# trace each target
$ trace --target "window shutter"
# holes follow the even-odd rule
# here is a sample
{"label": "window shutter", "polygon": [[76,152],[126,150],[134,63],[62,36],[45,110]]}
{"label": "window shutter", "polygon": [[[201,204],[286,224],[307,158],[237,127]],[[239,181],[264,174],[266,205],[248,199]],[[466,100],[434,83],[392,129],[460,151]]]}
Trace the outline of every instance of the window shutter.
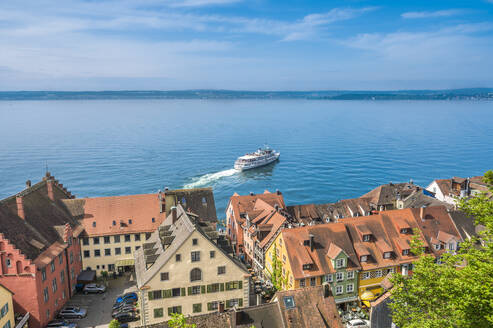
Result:
{"label": "window shutter", "polygon": [[181,291],[180,296],[186,296],[186,289],[185,288],[181,288]]}
{"label": "window shutter", "polygon": [[168,316],[171,316],[172,312],[172,307],[169,307],[168,310]]}
{"label": "window shutter", "polygon": [[179,314],[180,313],[181,315],[182,311],[182,306],[178,306],[177,309]]}
{"label": "window shutter", "polygon": [[150,292],[148,292],[148,298],[149,300],[153,300],[154,299],[153,295],[154,296],[152,291]]}
{"label": "window shutter", "polygon": [[237,288],[242,289],[243,288],[242,285],[242,281],[238,281],[238,285],[239,287]]}
{"label": "window shutter", "polygon": [[170,298],[172,294],[172,290],[170,289],[166,290],[163,290],[163,298]]}
{"label": "window shutter", "polygon": [[230,300],[227,300],[226,303],[225,307],[228,308],[230,308],[231,304],[230,306]]}
{"label": "window shutter", "polygon": [[239,307],[242,307],[243,305],[243,300],[241,297],[239,300]]}
{"label": "window shutter", "polygon": [[211,285],[207,285],[207,293],[210,293],[212,288]]}
{"label": "window shutter", "polygon": [[220,284],[220,291],[224,291],[225,285],[224,283],[220,283],[219,286]]}
{"label": "window shutter", "polygon": [[188,295],[192,295],[192,287],[188,287]]}
{"label": "window shutter", "polygon": [[212,309],[212,303],[207,303],[207,307],[208,311],[211,311]]}
{"label": "window shutter", "polygon": [[201,287],[201,293],[204,294],[206,293],[206,287],[207,286],[203,285]]}

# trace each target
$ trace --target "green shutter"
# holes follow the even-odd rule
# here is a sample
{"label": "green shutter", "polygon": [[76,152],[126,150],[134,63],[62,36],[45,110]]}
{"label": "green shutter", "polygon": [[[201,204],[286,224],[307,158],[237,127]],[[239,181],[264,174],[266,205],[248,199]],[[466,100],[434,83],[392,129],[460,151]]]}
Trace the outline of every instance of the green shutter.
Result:
{"label": "green shutter", "polygon": [[192,287],[188,287],[188,294],[189,296],[192,295]]}
{"label": "green shutter", "polygon": [[174,312],[172,312],[172,307],[169,307],[168,310],[168,316],[172,316],[170,315]]}
{"label": "green shutter", "polygon": [[242,285],[242,281],[238,281],[238,285],[239,287],[237,288],[242,289],[243,288]]}
{"label": "green shutter", "polygon": [[239,300],[239,307],[243,307],[243,300],[241,297]]}
{"label": "green shutter", "polygon": [[166,290],[163,290],[162,293],[163,294],[163,298],[170,298],[172,295],[172,290],[170,289]]}
{"label": "green shutter", "polygon": [[151,291],[149,292],[148,293],[148,298],[149,300],[153,300],[154,299],[153,294],[153,292]]}
{"label": "green shutter", "polygon": [[180,296],[186,296],[186,289],[185,288],[181,288],[181,291]]}
{"label": "green shutter", "polygon": [[207,286],[203,285],[201,287],[201,293],[204,294],[206,293],[206,287]]}
{"label": "green shutter", "polygon": [[182,312],[182,306],[178,306],[178,310],[177,308],[179,314],[183,313]]}
{"label": "green shutter", "polygon": [[207,303],[207,307],[208,311],[212,311],[212,302],[208,302],[210,303]]}
{"label": "green shutter", "polygon": [[212,287],[211,285],[207,285],[207,293],[211,293]]}
{"label": "green shutter", "polygon": [[224,291],[225,285],[224,283],[220,283],[219,286],[220,284],[220,291]]}

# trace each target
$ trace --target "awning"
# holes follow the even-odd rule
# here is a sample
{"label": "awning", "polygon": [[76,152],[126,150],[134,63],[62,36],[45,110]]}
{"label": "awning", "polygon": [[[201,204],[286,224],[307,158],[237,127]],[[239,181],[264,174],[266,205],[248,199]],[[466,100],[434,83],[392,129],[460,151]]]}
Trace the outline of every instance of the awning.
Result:
{"label": "awning", "polygon": [[77,278],[77,283],[81,283],[84,284],[89,283],[95,281],[96,275],[96,271],[92,270],[85,270],[80,273]]}
{"label": "awning", "polygon": [[134,259],[122,259],[124,260],[120,260],[116,261],[116,266],[119,267],[130,266],[134,266]]}

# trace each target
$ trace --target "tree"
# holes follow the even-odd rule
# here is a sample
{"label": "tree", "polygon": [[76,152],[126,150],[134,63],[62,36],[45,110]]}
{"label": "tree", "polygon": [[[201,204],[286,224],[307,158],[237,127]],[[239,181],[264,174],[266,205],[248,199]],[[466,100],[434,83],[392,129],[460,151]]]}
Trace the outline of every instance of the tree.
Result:
{"label": "tree", "polygon": [[[466,213],[475,217],[477,223],[485,225],[485,230],[480,233],[481,244],[474,238],[461,244],[458,254],[444,254],[438,264],[433,256],[422,252],[422,246],[415,237],[412,252],[420,258],[415,262],[412,277],[406,277],[399,275],[394,275],[391,280],[394,284],[391,294],[391,301],[390,305],[393,322],[401,328],[416,328],[420,327],[429,328],[480,328],[493,326],[493,205],[487,194],[482,194],[459,201],[459,207]],[[493,171],[487,171],[484,179],[490,186],[490,191],[493,191]]]}
{"label": "tree", "polygon": [[120,328],[120,323],[115,319],[114,319],[110,322],[109,327],[110,328]]}
{"label": "tree", "polygon": [[283,288],[283,284],[287,284],[287,279],[282,278],[282,264],[280,260],[278,259],[277,254],[277,250],[278,249],[274,248],[274,253],[272,257],[272,267],[271,280],[272,284],[276,290],[282,290]]}
{"label": "tree", "polygon": [[184,315],[180,313],[172,313],[171,316],[173,318],[168,321],[168,326],[172,328],[196,328],[196,325],[194,324],[188,324],[186,323],[186,319]]}

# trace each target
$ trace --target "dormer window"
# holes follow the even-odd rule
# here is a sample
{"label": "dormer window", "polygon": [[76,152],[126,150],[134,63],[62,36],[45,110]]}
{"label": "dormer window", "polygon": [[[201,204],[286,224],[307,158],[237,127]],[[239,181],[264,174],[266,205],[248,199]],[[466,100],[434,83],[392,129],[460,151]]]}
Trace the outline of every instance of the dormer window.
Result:
{"label": "dormer window", "polygon": [[306,240],[304,240],[303,243],[304,246],[310,246],[310,240],[308,239]]}
{"label": "dormer window", "polygon": [[391,252],[384,252],[383,254],[383,258],[386,259],[390,259],[391,257]]}
{"label": "dormer window", "polygon": [[132,224],[132,219],[129,219],[128,222],[130,224]]}
{"label": "dormer window", "polygon": [[311,264],[303,264],[302,268],[304,269],[302,270],[310,270],[311,266]]}
{"label": "dormer window", "polygon": [[363,234],[363,241],[366,242],[370,242],[371,240],[371,236],[373,235],[369,234],[365,234],[364,236]]}
{"label": "dormer window", "polygon": [[336,268],[341,268],[345,266],[345,262],[344,258],[340,258],[342,259],[337,259],[336,262]]}
{"label": "dormer window", "polygon": [[153,216],[152,221],[152,223],[155,223],[155,218]]}
{"label": "dormer window", "polygon": [[410,251],[409,249],[405,249],[403,250],[402,251],[402,255],[406,256],[409,255]]}
{"label": "dormer window", "polygon": [[114,226],[116,226],[116,222],[114,219],[112,222],[113,227]]}
{"label": "dormer window", "polygon": [[362,255],[360,258],[360,262],[367,262],[368,260],[368,256],[366,255]]}
{"label": "dormer window", "polygon": [[441,249],[441,245],[439,244],[433,244],[433,248],[436,250],[440,250]]}
{"label": "dormer window", "polygon": [[400,233],[403,234],[408,234],[410,233],[410,229],[408,228],[402,228],[401,230],[400,228]]}
{"label": "dormer window", "polygon": [[94,221],[93,220],[92,227],[96,227],[96,221]]}

